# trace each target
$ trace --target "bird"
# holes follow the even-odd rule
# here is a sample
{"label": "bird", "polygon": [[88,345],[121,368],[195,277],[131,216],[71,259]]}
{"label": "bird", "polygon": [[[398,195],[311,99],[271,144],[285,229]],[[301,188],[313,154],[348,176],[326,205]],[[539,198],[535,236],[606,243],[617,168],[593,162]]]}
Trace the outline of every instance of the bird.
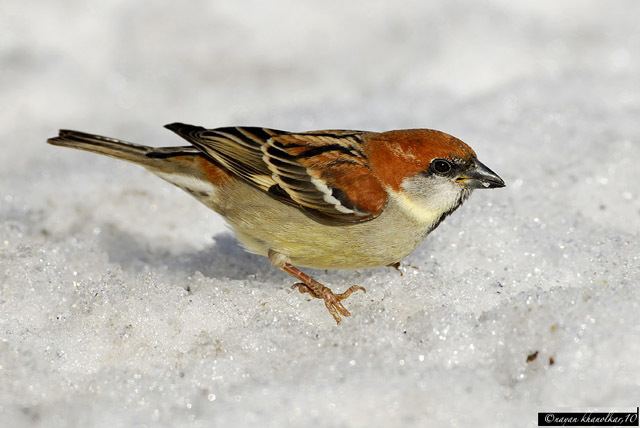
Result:
{"label": "bird", "polygon": [[342,302],[355,292],[367,290],[358,284],[339,294],[300,269],[304,267],[320,269],[351,269],[396,266],[421,243],[425,237],[468,198],[474,189],[502,188],[506,185],[499,176],[480,161],[472,148],[456,137],[434,129],[408,129],[379,132],[350,130],[328,130],[292,132],[260,127],[232,126],[208,129],[183,123],[172,123],[164,126],[191,144],[174,147],[151,147],[84,132],[61,129],[58,136],[46,140],[51,144],[102,154],[141,166],[168,182],[178,186],[224,218],[245,250],[268,258],[272,265],[297,279],[292,288],[322,300],[336,323],[351,315]]}

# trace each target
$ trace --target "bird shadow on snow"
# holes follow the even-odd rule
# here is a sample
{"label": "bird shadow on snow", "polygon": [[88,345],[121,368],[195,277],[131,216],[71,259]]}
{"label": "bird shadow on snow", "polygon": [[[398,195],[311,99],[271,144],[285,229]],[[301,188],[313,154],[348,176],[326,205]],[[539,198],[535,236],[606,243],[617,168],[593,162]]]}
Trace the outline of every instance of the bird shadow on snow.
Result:
{"label": "bird shadow on snow", "polygon": [[113,225],[107,225],[102,229],[100,245],[107,254],[110,262],[117,264],[125,271],[142,271],[146,269],[161,271],[165,269],[171,273],[189,275],[198,272],[209,278],[241,280],[257,276],[276,277],[285,277],[273,268],[266,258],[246,252],[231,234],[225,233],[214,236],[214,243],[206,248],[177,253],[145,238],[133,235]]}
{"label": "bird shadow on snow", "polygon": [[[110,262],[118,265],[125,271],[141,272],[147,270],[187,276],[199,272],[207,278],[239,280],[258,279],[262,282],[289,283],[293,284],[295,280],[271,265],[267,258],[246,252],[229,232],[213,236],[214,243],[206,248],[177,253],[166,246],[159,245],[156,241],[150,241],[146,238],[129,233],[112,224],[103,225],[99,245],[106,253]],[[363,277],[372,274],[372,270],[367,270],[368,273],[357,271],[343,271],[339,272],[313,269],[304,269],[308,274],[326,279],[328,275],[336,280],[358,283],[362,281]]]}

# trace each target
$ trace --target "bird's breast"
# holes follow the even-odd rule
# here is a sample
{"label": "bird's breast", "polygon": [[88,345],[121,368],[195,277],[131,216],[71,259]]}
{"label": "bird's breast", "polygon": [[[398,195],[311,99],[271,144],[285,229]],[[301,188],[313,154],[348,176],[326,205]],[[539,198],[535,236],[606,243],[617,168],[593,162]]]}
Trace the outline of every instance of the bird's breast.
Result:
{"label": "bird's breast", "polygon": [[317,222],[296,208],[284,204],[241,182],[237,182],[232,186],[227,186],[219,192],[215,209],[225,217],[234,230],[239,240],[249,251],[266,256],[270,248],[288,256],[295,265],[317,268],[357,268],[383,266],[399,261],[413,251],[431,229],[433,223],[425,216],[419,217],[407,213],[406,207],[392,198],[381,214],[375,219],[362,223],[347,225],[328,225]]}

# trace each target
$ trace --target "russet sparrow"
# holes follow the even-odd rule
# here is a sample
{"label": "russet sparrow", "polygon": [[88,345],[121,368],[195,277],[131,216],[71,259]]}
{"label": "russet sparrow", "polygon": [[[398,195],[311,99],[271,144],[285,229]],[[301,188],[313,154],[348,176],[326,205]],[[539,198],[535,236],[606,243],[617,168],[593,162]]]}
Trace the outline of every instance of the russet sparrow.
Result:
{"label": "russet sparrow", "polygon": [[268,257],[272,264],[301,281],[294,285],[301,292],[322,300],[337,323],[350,314],[341,302],[362,287],[354,285],[342,293],[336,293],[300,270],[297,266],[328,269],[397,266],[426,236],[467,199],[473,189],[504,187],[503,180],[478,160],[474,151],[462,141],[443,132],[427,129],[414,129],[379,132],[327,130],[296,133],[257,127],[226,127],[210,129],[179,123],[165,126],[189,142],[190,146],[156,148],[71,130],[61,130],[58,136],[47,140],[51,144],[95,152],[137,164],[184,190],[225,218],[247,251]]}

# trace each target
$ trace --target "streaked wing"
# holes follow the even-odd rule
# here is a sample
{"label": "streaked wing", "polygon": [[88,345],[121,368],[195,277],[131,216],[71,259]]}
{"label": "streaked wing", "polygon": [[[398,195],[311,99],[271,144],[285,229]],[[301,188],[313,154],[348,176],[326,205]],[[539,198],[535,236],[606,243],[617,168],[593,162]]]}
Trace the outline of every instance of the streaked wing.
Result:
{"label": "streaked wing", "polygon": [[180,135],[232,173],[273,197],[298,208],[319,221],[338,224],[363,222],[377,217],[386,203],[386,193],[375,177],[371,174],[363,151],[362,132],[337,130],[294,133],[263,128],[247,127],[232,127],[209,129],[180,124],[171,124],[166,127]]}

